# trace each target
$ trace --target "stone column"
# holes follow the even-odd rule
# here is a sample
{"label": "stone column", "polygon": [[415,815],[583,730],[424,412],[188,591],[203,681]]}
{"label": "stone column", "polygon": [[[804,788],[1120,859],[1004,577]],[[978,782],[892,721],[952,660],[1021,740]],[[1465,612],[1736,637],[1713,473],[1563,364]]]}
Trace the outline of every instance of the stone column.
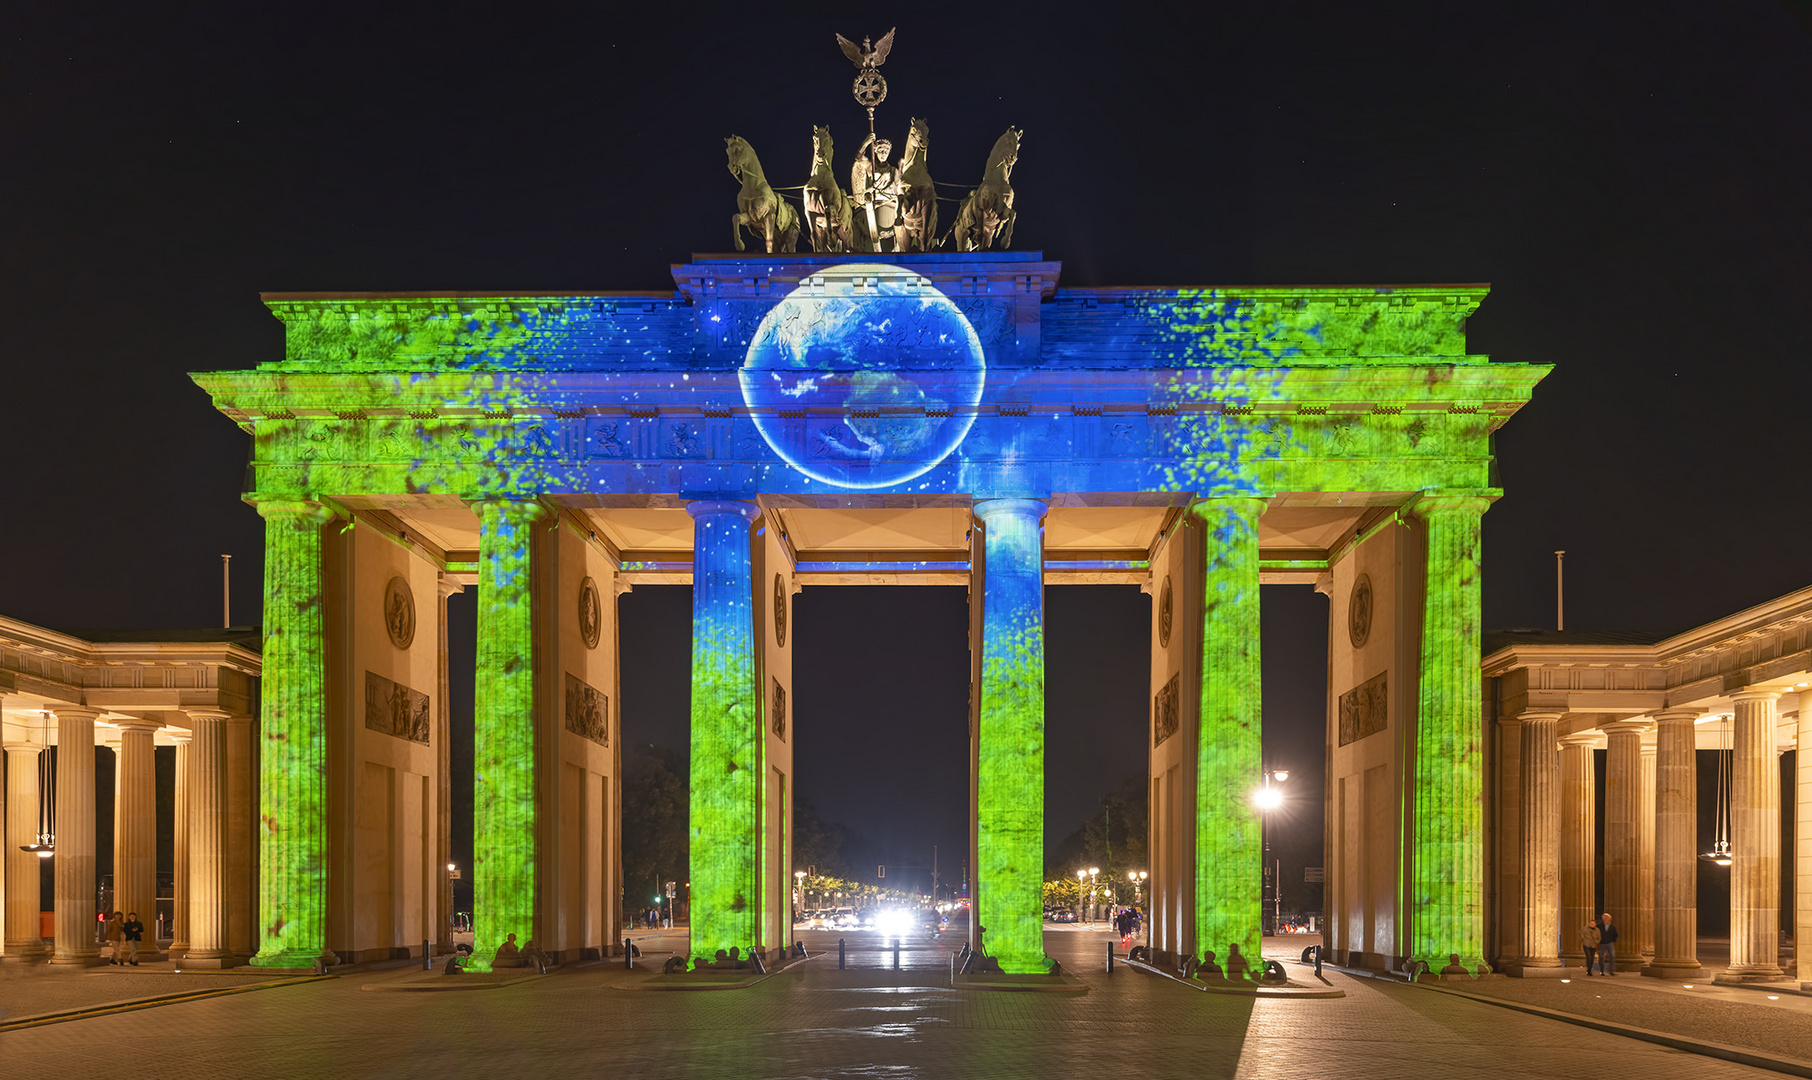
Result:
{"label": "stone column", "polygon": [[[327,814],[325,604],[322,527],[331,516],[321,504],[307,501],[265,501],[256,505],[266,524],[260,769],[258,952],[251,962],[258,967],[305,968],[336,959],[326,946],[327,866]],[[192,817],[200,818],[214,793],[201,791],[204,770],[219,768],[213,756],[203,762],[200,732],[191,748],[194,788],[190,794]],[[191,911],[200,911],[213,901],[199,895],[203,855],[191,831]],[[191,946],[206,949],[225,948],[224,941],[204,943],[197,925],[191,934]],[[207,755],[224,756],[225,746],[207,748]],[[225,805],[214,808],[224,821]]]}
{"label": "stone column", "polygon": [[447,954],[454,950],[452,927],[453,901],[452,877],[448,868],[452,861],[451,838],[451,795],[448,606],[449,595],[463,591],[463,586],[451,580],[443,572],[438,579],[438,612],[437,679],[433,741],[437,771],[435,833],[436,866],[433,880],[442,884],[433,908],[439,912],[432,936],[438,953]]}
{"label": "stone column", "polygon": [[257,802],[255,775],[257,749],[254,744],[254,725],[251,716],[230,716],[226,725],[226,858],[227,950],[235,958],[250,958],[257,950],[256,912],[257,866],[256,858],[257,832],[256,826]]}
{"label": "stone column", "polygon": [[1802,990],[1812,990],[1812,690],[1799,694],[1794,782],[1795,792],[1794,836],[1795,840],[1795,959]]}
{"label": "stone column", "polygon": [[193,735],[190,751],[191,783],[190,797],[189,862],[190,870],[188,947],[182,959],[183,966],[216,968],[233,967],[235,960],[229,947],[229,889],[227,741],[228,713],[194,710],[189,712]]}
{"label": "stone column", "polygon": [[1596,918],[1595,863],[1595,783],[1593,753],[1594,734],[1587,732],[1562,737],[1560,756],[1561,786],[1561,915],[1560,924],[1561,956],[1584,963],[1584,955],[1578,934],[1584,924]]}
{"label": "stone column", "polygon": [[157,808],[154,733],[161,725],[154,722],[130,719],[119,722],[120,742],[117,764],[116,830],[114,840],[115,909],[124,915],[136,912],[146,929],[139,953],[141,960],[159,959],[156,935]]}
{"label": "stone column", "polygon": [[1720,981],[1742,981],[1782,977],[1778,953],[1780,874],[1780,784],[1775,739],[1777,691],[1745,690],[1732,695],[1735,709],[1731,779],[1731,842],[1734,860],[1731,869],[1730,966],[1718,976]]}
{"label": "stone column", "polygon": [[55,944],[52,964],[94,965],[100,962],[96,936],[97,907],[95,853],[96,808],[94,723],[99,713],[93,709],[71,706],[56,709],[58,736],[56,762],[56,835],[54,863]]}
{"label": "stone column", "polygon": [[1204,525],[1202,656],[1197,738],[1194,863],[1194,941],[1199,952],[1216,952],[1216,960],[1231,977],[1242,962],[1249,973],[1262,969],[1263,867],[1261,812],[1253,805],[1253,793],[1263,782],[1258,522],[1267,504],[1263,498],[1248,496],[1200,499],[1190,510]]}
{"label": "stone column", "polygon": [[1652,913],[1642,902],[1642,738],[1649,728],[1647,721],[1630,720],[1605,725],[1608,741],[1605,804],[1605,886],[1604,909],[1612,915],[1620,937],[1615,949],[1620,959],[1627,957],[1632,966],[1641,953],[1641,944],[1649,938],[1648,927]]}
{"label": "stone column", "polygon": [[6,881],[3,950],[7,961],[38,960],[48,952],[41,938],[40,903],[41,859],[20,848],[37,842],[41,793],[39,783],[43,743],[30,741],[5,743],[6,760],[5,849],[3,864]]}
{"label": "stone column", "polygon": [[1439,972],[1454,962],[1476,973],[1484,970],[1484,742],[1480,656],[1481,585],[1479,560],[1481,518],[1497,491],[1424,493],[1408,508],[1426,524],[1425,590],[1421,637],[1410,844],[1411,938],[1413,956]]}
{"label": "stone column", "polygon": [[1542,973],[1542,969],[1560,970],[1560,773],[1557,745],[1557,725],[1563,713],[1522,713],[1520,752],[1520,789],[1521,965],[1523,975]]}
{"label": "stone column", "polygon": [[1657,726],[1655,795],[1654,959],[1642,973],[1662,978],[1697,977],[1701,970],[1696,954],[1697,824],[1695,736],[1694,722],[1701,709],[1670,709],[1654,714]]}
{"label": "stone column", "polygon": [[1044,785],[1044,647],[1042,558],[1044,502],[1030,499],[991,499],[976,502],[973,512],[982,525],[983,551],[981,669],[977,731],[977,912],[985,931],[982,947],[1008,973],[1031,973],[1049,970],[1042,942],[1042,872]]}
{"label": "stone column", "polygon": [[1656,797],[1656,747],[1653,723],[1647,726],[1640,748],[1640,772],[1638,830],[1639,844],[1639,867],[1636,909],[1642,916],[1632,934],[1627,930],[1619,943],[1628,942],[1628,951],[1633,961],[1638,958],[1651,959],[1654,954],[1655,813]]}
{"label": "stone column", "polygon": [[168,954],[174,959],[185,955],[189,948],[190,899],[189,876],[189,840],[191,825],[189,794],[190,790],[191,734],[173,735],[175,750],[173,834],[173,872],[172,939]]}
{"label": "stone column", "polygon": [[[539,861],[536,768],[533,527],[547,512],[538,502],[498,500],[479,503],[481,525],[477,627],[477,673],[475,692],[474,920],[475,948],[471,968],[486,972],[498,946],[513,932],[519,945],[534,937]],[[701,823],[695,812],[690,825],[695,837]]]}

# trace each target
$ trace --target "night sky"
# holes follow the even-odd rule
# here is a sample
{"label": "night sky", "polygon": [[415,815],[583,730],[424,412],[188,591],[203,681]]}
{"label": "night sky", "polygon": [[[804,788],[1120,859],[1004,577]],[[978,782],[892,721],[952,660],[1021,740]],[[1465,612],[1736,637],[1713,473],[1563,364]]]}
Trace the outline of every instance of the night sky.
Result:
{"label": "night sky", "polygon": [[[776,184],[804,182],[813,124],[832,125],[843,176],[866,125],[832,34],[877,36],[899,23],[879,127],[900,141],[909,115],[930,119],[934,176],[973,179],[1002,129],[1023,126],[1015,243],[1062,261],[1067,285],[1492,282],[1493,291],[1469,326],[1472,351],[1558,367],[1496,440],[1504,498],[1485,518],[1487,626],[1551,626],[1553,549],[1567,548],[1569,628],[1675,632],[1811,583],[1804,415],[1812,386],[1812,6],[1759,3],[1595,5],[1304,5],[829,5],[538,8],[378,5],[21,5],[0,29],[0,433],[8,447],[0,613],[52,627],[202,627],[219,621],[219,554],[235,555],[235,623],[255,622],[263,528],[240,494],[249,442],[184,375],[280,358],[281,331],[258,291],[667,289],[669,263],[726,247],[737,185],[724,168],[724,136],[749,138]],[[807,589],[797,605],[798,794],[908,861],[962,845],[966,660],[961,589]],[[1144,762],[1148,599],[1133,588],[1050,588],[1048,830],[1057,840]],[[1320,772],[1326,605],[1309,589],[1276,587],[1266,594],[1266,754],[1314,783]],[[689,589],[642,587],[623,599],[624,740],[684,744]],[[454,604],[470,634],[470,595]]]}

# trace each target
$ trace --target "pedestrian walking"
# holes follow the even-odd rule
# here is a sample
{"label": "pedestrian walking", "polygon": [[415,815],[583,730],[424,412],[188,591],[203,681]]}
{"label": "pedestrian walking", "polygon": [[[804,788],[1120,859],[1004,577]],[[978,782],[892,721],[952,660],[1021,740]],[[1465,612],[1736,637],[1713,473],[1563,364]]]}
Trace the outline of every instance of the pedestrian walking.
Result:
{"label": "pedestrian walking", "polygon": [[1611,914],[1607,912],[1601,914],[1599,935],[1598,954],[1600,974],[1610,976],[1615,974],[1615,943],[1618,939],[1619,933],[1613,922]]}
{"label": "pedestrian walking", "polygon": [[115,911],[110,913],[105,926],[105,932],[106,938],[112,949],[110,964],[123,964],[122,948],[123,934],[121,914]]}
{"label": "pedestrian walking", "polygon": [[1599,925],[1596,921],[1589,921],[1579,930],[1578,937],[1584,952],[1586,975],[1592,975],[1601,938],[1601,933]]}
{"label": "pedestrian walking", "polygon": [[[145,925],[138,919],[136,912],[130,912],[121,926],[125,955],[130,966],[139,966],[138,956]],[[116,944],[116,957],[120,954]]]}

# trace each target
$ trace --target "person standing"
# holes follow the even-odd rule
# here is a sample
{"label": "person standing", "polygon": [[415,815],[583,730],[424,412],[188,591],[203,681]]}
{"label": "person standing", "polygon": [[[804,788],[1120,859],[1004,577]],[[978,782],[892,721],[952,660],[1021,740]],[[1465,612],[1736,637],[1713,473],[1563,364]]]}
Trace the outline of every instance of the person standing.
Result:
{"label": "person standing", "polygon": [[1614,945],[1620,935],[1614,924],[1610,913],[1602,913],[1599,925],[1598,961],[1601,975],[1611,976],[1615,974],[1615,952]]}
{"label": "person standing", "polygon": [[123,940],[122,920],[119,912],[114,911],[109,913],[105,926],[105,936],[112,949],[109,964],[123,964],[122,944]]}
{"label": "person standing", "polygon": [[[120,926],[127,962],[132,966],[139,966],[138,955],[144,927],[135,912],[131,912]],[[118,954],[118,947],[116,943],[116,958]]]}
{"label": "person standing", "polygon": [[1596,963],[1598,947],[1600,943],[1601,933],[1599,925],[1596,921],[1589,921],[1578,931],[1578,937],[1584,952],[1586,975],[1591,976]]}

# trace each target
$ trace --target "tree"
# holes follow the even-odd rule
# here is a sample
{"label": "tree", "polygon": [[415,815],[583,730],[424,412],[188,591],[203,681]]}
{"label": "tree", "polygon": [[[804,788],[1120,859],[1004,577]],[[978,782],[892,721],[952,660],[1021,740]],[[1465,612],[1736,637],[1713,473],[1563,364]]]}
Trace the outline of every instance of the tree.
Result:
{"label": "tree", "polygon": [[1048,855],[1045,876],[1053,881],[1072,876],[1077,868],[1089,866],[1099,867],[1104,877],[1119,877],[1124,870],[1147,869],[1148,777],[1140,773],[1127,778],[1118,789],[1103,797],[1096,811],[1081,828],[1059,843]]}
{"label": "tree", "polygon": [[689,881],[689,846],[687,836],[689,802],[686,767],[677,754],[658,744],[643,744],[627,756],[622,799],[623,832],[622,836],[624,887],[630,908],[642,906],[639,897],[653,898],[667,881]]}

